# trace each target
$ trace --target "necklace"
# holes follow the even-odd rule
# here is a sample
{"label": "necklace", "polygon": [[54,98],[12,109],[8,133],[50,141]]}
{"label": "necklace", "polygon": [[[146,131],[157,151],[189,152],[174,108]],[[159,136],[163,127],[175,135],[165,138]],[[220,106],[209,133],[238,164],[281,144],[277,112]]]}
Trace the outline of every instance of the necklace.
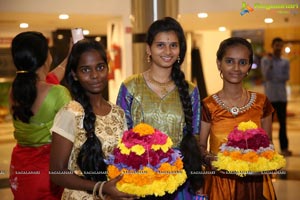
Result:
{"label": "necklace", "polygon": [[[235,106],[234,105],[231,100],[224,91],[223,93],[224,95],[230,104],[231,108],[230,107],[230,112],[234,115],[232,116],[236,116],[238,115],[240,111],[239,107]],[[242,99],[244,94],[244,90],[243,88],[241,96],[237,99],[237,102],[240,102]],[[247,96],[246,99],[247,101]]]}
{"label": "necklace", "polygon": [[149,77],[148,81],[152,84],[159,87],[160,88],[160,92],[163,96],[166,95],[169,91],[168,92],[168,87],[172,85],[173,84],[173,80],[172,79],[164,83],[159,82],[154,79],[153,78],[149,73],[148,75],[148,79]]}
{"label": "necklace", "polygon": [[[256,98],[256,93],[251,93],[250,96],[250,98],[247,104],[241,107],[234,106],[230,107],[223,102],[217,94],[215,94],[212,96],[214,99],[220,106],[228,111],[235,117],[239,114],[244,112],[250,108],[253,105]],[[248,94],[247,92],[247,96],[246,101],[248,98]]]}

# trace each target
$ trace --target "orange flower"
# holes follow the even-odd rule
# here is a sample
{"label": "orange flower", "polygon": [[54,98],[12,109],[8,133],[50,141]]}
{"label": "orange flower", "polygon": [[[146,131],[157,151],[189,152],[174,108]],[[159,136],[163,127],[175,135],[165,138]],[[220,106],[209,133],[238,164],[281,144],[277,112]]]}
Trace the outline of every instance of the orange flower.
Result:
{"label": "orange flower", "polygon": [[260,154],[263,158],[264,157],[269,160],[271,160],[273,157],[275,153],[276,152],[270,150],[268,151],[263,152]]}
{"label": "orange flower", "polygon": [[118,169],[118,168],[112,165],[109,165],[107,169],[108,170],[108,174],[109,178],[113,179],[114,178],[120,175],[121,173]]}
{"label": "orange flower", "polygon": [[179,158],[175,161],[174,165],[175,165],[177,169],[183,169],[183,163],[181,159]]}
{"label": "orange flower", "polygon": [[235,151],[230,153],[230,157],[234,160],[238,160],[242,158],[242,156],[241,152]]}
{"label": "orange flower", "polygon": [[249,152],[245,154],[243,154],[242,159],[243,160],[250,162],[257,162],[259,156],[258,156],[256,152],[250,151],[252,152]]}
{"label": "orange flower", "polygon": [[223,153],[224,156],[229,156],[230,154],[230,152],[225,150]]}
{"label": "orange flower", "polygon": [[133,128],[133,132],[137,133],[141,136],[150,135],[154,133],[155,131],[153,127],[145,123],[141,123],[137,125]]}
{"label": "orange flower", "polygon": [[170,173],[172,166],[168,163],[162,163],[158,170],[162,172],[168,172],[169,171]]}
{"label": "orange flower", "polygon": [[141,186],[151,184],[153,181],[153,177],[155,177],[155,173],[151,168],[145,167],[144,167],[142,171],[141,169],[141,173],[135,174],[135,181],[136,185],[140,185]]}

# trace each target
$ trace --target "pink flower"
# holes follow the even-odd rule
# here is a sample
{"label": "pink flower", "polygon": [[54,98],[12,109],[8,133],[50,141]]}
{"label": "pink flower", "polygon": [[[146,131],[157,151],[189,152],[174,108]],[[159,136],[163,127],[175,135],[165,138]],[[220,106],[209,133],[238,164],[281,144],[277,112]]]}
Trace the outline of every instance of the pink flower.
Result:
{"label": "pink flower", "polygon": [[270,143],[268,137],[268,136],[265,131],[261,128],[252,129],[248,129],[245,131],[240,131],[236,129],[238,128],[234,128],[234,130],[229,134],[228,139],[228,146],[236,147],[244,149],[251,149],[256,150],[260,148],[261,147],[268,147]]}
{"label": "pink flower", "polygon": [[229,134],[228,139],[228,140],[233,141],[239,141],[244,139],[244,132],[239,130],[237,130],[236,126],[233,131]]}
{"label": "pink flower", "polygon": [[153,144],[157,144],[162,145],[166,143],[168,137],[167,135],[160,132],[156,130],[153,136],[151,141],[150,142],[151,146]]}

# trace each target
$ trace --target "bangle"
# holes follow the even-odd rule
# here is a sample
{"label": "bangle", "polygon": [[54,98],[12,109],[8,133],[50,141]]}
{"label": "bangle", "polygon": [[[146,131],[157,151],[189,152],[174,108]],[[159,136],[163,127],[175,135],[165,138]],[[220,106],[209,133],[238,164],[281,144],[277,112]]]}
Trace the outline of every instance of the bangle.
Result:
{"label": "bangle", "polygon": [[99,184],[103,183],[100,181],[98,182],[94,185],[93,192],[93,199],[98,199],[97,194],[96,196],[96,192],[98,188]]}
{"label": "bangle", "polygon": [[104,200],[105,198],[105,196],[103,196],[103,190],[102,192],[104,184],[108,181],[103,181],[103,183],[102,181],[99,189],[99,193],[98,194],[101,200]]}

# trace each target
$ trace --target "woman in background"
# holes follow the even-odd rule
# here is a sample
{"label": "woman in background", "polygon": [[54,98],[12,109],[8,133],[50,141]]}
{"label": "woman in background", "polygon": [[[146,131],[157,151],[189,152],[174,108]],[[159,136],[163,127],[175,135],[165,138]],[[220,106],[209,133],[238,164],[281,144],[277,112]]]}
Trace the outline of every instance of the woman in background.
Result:
{"label": "woman in background", "polygon": [[21,200],[26,199],[30,200],[43,199],[61,199],[62,188],[50,182],[49,171],[50,148],[52,139],[50,131],[55,116],[60,108],[70,101],[70,96],[68,90],[64,87],[60,85],[53,85],[46,82],[46,75],[48,74],[52,60],[48,45],[47,39],[40,32],[22,32],[13,39],[11,48],[13,61],[17,70],[15,79],[14,79],[10,93],[10,108],[13,116],[14,136],[17,142],[12,152],[10,170],[10,184],[15,200]]}

